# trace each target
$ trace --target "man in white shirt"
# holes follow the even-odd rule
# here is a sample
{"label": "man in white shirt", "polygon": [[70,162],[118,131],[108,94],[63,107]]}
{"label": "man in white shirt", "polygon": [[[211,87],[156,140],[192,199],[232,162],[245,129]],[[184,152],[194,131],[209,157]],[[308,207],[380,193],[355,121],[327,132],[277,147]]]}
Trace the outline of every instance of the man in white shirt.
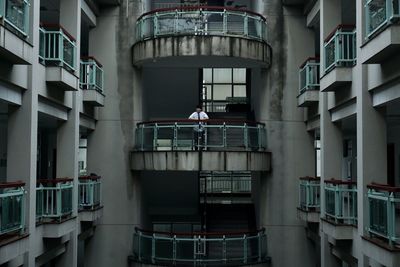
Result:
{"label": "man in white shirt", "polygon": [[199,122],[194,126],[194,141],[196,150],[201,145],[204,138],[204,126],[203,128],[204,123],[201,121],[206,120],[210,119],[209,118],[207,114],[203,111],[202,112],[202,107],[201,105],[197,105],[196,107],[196,111],[192,113],[189,117],[190,120],[195,120]]}

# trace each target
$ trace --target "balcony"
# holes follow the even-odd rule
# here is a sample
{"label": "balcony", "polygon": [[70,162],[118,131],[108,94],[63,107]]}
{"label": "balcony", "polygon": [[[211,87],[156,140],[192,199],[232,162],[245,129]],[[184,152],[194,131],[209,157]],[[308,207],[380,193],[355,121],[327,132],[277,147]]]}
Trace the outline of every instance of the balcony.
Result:
{"label": "balcony", "polygon": [[355,182],[338,180],[333,179],[331,180],[326,180],[324,188],[325,192],[325,209],[323,223],[323,231],[337,240],[349,240],[353,239],[353,229],[357,224],[357,186]]}
{"label": "balcony", "polygon": [[80,221],[88,221],[92,222],[97,220],[102,216],[101,195],[101,176],[80,176],[78,185],[79,189],[79,198],[78,202],[79,208],[79,215]]}
{"label": "balcony", "polygon": [[267,244],[266,235],[263,229],[256,232],[248,233],[180,233],[158,232],[151,232],[137,229],[134,234],[133,255],[129,258],[134,262],[160,265],[207,266],[232,266],[247,265],[267,263],[271,260],[267,255]]}
{"label": "balcony", "polygon": [[299,95],[297,96],[298,100],[298,107],[306,107],[311,105],[314,103],[318,103],[319,99],[319,81],[320,69],[319,58],[309,58],[300,66],[299,77]]}
{"label": "balcony", "polygon": [[91,105],[96,106],[104,106],[104,98],[105,98],[103,89],[104,79],[103,66],[93,57],[88,57],[84,58],[81,58],[80,69],[80,88],[82,89],[83,97],[83,101]]}
{"label": "balcony", "polygon": [[75,56],[76,58],[76,41],[62,26],[58,25],[43,24],[39,31],[40,31],[39,54],[39,61],[46,66],[46,82],[56,86],[66,91],[74,91],[78,89],[78,79],[75,75],[76,67]]}
{"label": "balcony", "polygon": [[320,219],[320,178],[316,177],[301,177],[299,187],[299,197],[298,218],[306,222],[313,223],[319,223]]}
{"label": "balcony", "polygon": [[261,123],[236,120],[209,120],[205,121],[189,120],[173,120],[142,122],[137,125],[136,134],[136,147],[131,157],[133,170],[180,170],[193,171],[197,170],[210,171],[269,171],[270,165],[270,155],[266,150],[266,136],[265,125]]}
{"label": "balcony", "polygon": [[28,241],[25,237],[29,236],[25,232],[25,222],[26,192],[24,188],[25,183],[19,182],[10,182],[6,183],[0,183],[0,265],[25,254],[28,248]]}
{"label": "balcony", "polygon": [[396,0],[367,0],[364,5],[365,9],[366,42],[361,51],[361,57],[362,63],[373,64],[379,64],[392,55],[397,55],[400,47],[400,27],[399,23],[400,15],[400,1]]}
{"label": "balcony", "polygon": [[1,58],[14,64],[31,64],[32,50],[32,46],[25,41],[25,40],[29,33],[29,23],[30,3],[26,0],[17,1],[7,0],[2,0],[0,3],[0,56]]}
{"label": "balcony", "polygon": [[352,68],[356,63],[356,32],[354,26],[350,25],[340,25],[325,39],[324,50],[324,75],[321,79],[321,91],[335,91],[337,88],[352,82]]}
{"label": "balcony", "polygon": [[214,204],[245,204],[252,203],[251,195],[252,191],[252,186],[251,172],[200,172],[200,189],[201,203]]}
{"label": "balcony", "polygon": [[58,238],[68,233],[74,229],[76,223],[72,220],[73,206],[73,179],[67,178],[61,178],[57,179],[42,179],[38,180],[38,185],[36,189],[36,220],[38,225],[43,224],[45,228],[43,232],[43,236],[49,238]]}
{"label": "balcony", "polygon": [[371,237],[374,237],[383,240],[388,243],[389,246],[394,247],[400,245],[400,229],[398,226],[400,222],[400,216],[398,208],[400,201],[400,188],[396,187],[392,187],[374,184],[368,186],[368,194],[369,212],[370,214],[368,231]]}
{"label": "balcony", "polygon": [[[136,42],[133,48],[133,60],[134,64],[139,65],[151,60],[158,58],[163,58],[179,56],[213,56],[238,57],[254,61],[258,61],[260,65],[268,66],[270,59],[270,48],[267,44],[266,19],[262,16],[252,11],[239,9],[210,6],[195,6],[183,7],[178,7],[155,10],[151,12],[143,14],[137,21],[136,26]],[[217,46],[221,49],[210,49]]]}
{"label": "balcony", "polygon": [[400,187],[391,187],[391,186],[372,183],[373,184],[367,185],[368,191],[367,195],[368,201],[368,215],[369,217],[367,227],[368,235],[363,237],[363,244],[365,248],[365,252],[368,257],[372,258],[384,266],[400,266],[400,230],[399,226],[400,220],[399,212],[400,194]]}

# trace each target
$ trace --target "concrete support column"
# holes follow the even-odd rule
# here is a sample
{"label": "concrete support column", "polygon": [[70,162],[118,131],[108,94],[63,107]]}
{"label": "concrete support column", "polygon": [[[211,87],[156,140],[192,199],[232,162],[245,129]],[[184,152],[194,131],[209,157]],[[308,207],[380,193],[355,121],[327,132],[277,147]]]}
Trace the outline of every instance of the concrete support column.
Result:
{"label": "concrete support column", "polygon": [[[38,112],[37,75],[35,67],[29,66],[28,75],[28,90],[23,93],[22,98],[22,102],[20,107],[9,106],[7,152],[7,172],[6,176],[8,182],[22,180],[25,184],[26,195],[25,210],[25,218],[26,232],[29,233],[29,247],[34,248],[36,235],[36,183],[37,161],[37,144]],[[40,0],[32,0],[30,3],[30,9],[31,41],[33,45],[33,55],[38,55],[39,39],[39,24]],[[24,255],[24,266],[35,266],[35,254],[33,249],[31,249]]]}
{"label": "concrete support column", "polygon": [[[78,45],[80,44],[81,22],[81,0],[60,0],[60,23],[76,40]],[[75,75],[79,76],[80,52],[80,46],[76,46],[75,65]]]}
{"label": "concrete support column", "polygon": [[[363,254],[362,243],[363,243],[362,236],[368,236],[367,231],[369,216],[367,193],[367,185],[373,182],[387,184],[387,131],[384,110],[375,109],[372,104],[372,96],[367,87],[367,72],[368,66],[358,62],[355,67],[357,72],[357,79],[352,82],[356,85],[357,107],[357,170],[358,176],[357,180],[358,194],[357,205],[358,203],[358,228],[360,247],[358,266],[362,267],[369,266],[379,266],[372,262],[367,256]],[[364,41],[365,32],[364,5],[364,1],[356,1],[356,9],[357,43],[361,45]],[[361,55],[361,47],[357,45],[357,55]]]}
{"label": "concrete support column", "polygon": [[341,22],[341,0],[320,0],[320,41],[321,39],[320,46],[321,44],[320,50],[321,66],[320,70],[321,76],[324,74],[325,64],[324,41],[328,36]]}
{"label": "concrete support column", "polygon": [[[324,181],[332,178],[341,179],[341,175],[343,148],[343,144],[342,135],[340,127],[331,121],[330,113],[327,106],[328,98],[330,93],[322,93],[320,98],[321,112],[321,183],[320,187],[321,205],[321,217],[324,217],[325,209],[325,198]],[[321,266],[339,266],[336,257],[332,254],[327,240],[327,236],[323,233],[321,233]]]}

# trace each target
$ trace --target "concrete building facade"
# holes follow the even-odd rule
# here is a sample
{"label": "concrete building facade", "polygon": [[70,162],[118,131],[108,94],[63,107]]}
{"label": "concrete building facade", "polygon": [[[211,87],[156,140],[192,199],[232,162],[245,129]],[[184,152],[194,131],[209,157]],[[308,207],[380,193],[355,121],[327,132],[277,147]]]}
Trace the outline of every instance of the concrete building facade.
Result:
{"label": "concrete building facade", "polygon": [[[396,0],[156,0],[0,0],[0,266],[212,266],[356,266],[400,266],[398,208],[400,202],[399,119],[399,84],[400,2]],[[200,104],[210,120],[186,119]]]}

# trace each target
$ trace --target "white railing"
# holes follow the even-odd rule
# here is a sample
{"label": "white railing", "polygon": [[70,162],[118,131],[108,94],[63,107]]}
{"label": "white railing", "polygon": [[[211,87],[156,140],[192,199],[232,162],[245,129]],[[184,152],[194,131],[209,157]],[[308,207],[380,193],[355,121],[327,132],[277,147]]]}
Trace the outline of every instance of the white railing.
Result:
{"label": "white railing", "polygon": [[47,65],[55,65],[63,67],[69,70],[74,71],[76,67],[75,57],[76,53],[76,42],[72,36],[68,34],[68,32],[60,26],[56,25],[46,26],[39,29],[40,33],[39,44],[39,57],[40,61]]}
{"label": "white railing", "polygon": [[238,9],[230,9],[222,7],[211,7],[204,6],[200,7],[171,8],[147,13],[138,19],[136,26],[136,40],[141,41],[149,39],[167,36],[192,35],[215,36],[229,36],[240,37],[262,41],[267,41],[267,30],[265,18],[258,14],[251,11],[247,11]]}
{"label": "white railing", "polygon": [[78,200],[80,210],[90,210],[100,206],[101,202],[101,184],[100,177],[98,176],[85,176],[83,177],[79,177],[79,202]]}
{"label": "white railing", "polygon": [[38,180],[38,186],[36,190],[36,212],[37,220],[41,221],[45,219],[53,219],[60,220],[72,214],[73,208],[73,179],[64,178],[60,179]]}
{"label": "white railing", "polygon": [[300,67],[299,76],[299,93],[301,94],[307,90],[319,90],[319,86],[320,66],[319,59],[317,58],[310,58]]}
{"label": "white railing", "polygon": [[26,0],[0,0],[0,19],[2,18],[9,25],[18,32],[27,37],[29,30],[29,25],[30,1]]}
{"label": "white railing", "polygon": [[97,60],[92,57],[86,57],[88,58],[83,58],[81,59],[80,68],[80,86],[82,89],[89,90],[96,90],[100,92],[103,92],[104,75],[102,66]]}

